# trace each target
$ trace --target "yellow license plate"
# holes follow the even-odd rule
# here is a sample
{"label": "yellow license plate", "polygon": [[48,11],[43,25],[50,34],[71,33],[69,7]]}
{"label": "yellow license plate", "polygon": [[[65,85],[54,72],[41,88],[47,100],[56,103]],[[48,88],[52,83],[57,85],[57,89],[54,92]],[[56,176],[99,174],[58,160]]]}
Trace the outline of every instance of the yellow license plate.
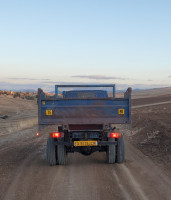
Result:
{"label": "yellow license plate", "polygon": [[97,146],[98,142],[97,144],[97,141],[74,141],[74,146]]}
{"label": "yellow license plate", "polygon": [[123,115],[125,114],[125,109],[118,109],[118,114]]}
{"label": "yellow license plate", "polygon": [[52,110],[46,110],[46,115],[52,115]]}

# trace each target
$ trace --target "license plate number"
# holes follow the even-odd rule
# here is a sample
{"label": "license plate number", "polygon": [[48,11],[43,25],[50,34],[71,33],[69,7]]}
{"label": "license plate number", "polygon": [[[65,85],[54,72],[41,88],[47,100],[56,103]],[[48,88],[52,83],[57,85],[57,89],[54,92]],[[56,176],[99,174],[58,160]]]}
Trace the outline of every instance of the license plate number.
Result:
{"label": "license plate number", "polygon": [[52,110],[46,110],[46,115],[52,115]]}
{"label": "license plate number", "polygon": [[97,141],[74,141],[74,146],[97,146]]}

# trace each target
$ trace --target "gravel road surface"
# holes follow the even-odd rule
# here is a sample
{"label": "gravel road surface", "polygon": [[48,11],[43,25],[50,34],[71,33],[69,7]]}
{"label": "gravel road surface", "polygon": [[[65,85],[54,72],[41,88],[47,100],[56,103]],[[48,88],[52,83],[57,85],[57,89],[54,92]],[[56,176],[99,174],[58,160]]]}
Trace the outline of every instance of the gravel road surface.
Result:
{"label": "gravel road surface", "polygon": [[47,136],[43,135],[37,138],[35,136],[36,131],[37,127],[13,134],[11,141],[7,141],[6,137],[1,138],[0,155],[0,172],[1,176],[0,183],[1,187],[0,194],[0,199],[7,200],[30,200],[34,199],[36,200],[49,199],[53,200],[57,199],[65,200],[90,199],[94,200],[105,199],[111,200],[116,199],[131,199],[140,200],[155,199],[153,200],[169,199],[171,195],[171,189],[170,177],[166,176],[165,172],[156,166],[154,164],[151,160],[126,141],[126,162],[123,164],[110,165],[105,162],[105,153],[95,153],[90,156],[86,156],[76,153],[68,155],[68,162],[66,166],[59,166],[51,167],[47,165],[45,151],[46,140]]}

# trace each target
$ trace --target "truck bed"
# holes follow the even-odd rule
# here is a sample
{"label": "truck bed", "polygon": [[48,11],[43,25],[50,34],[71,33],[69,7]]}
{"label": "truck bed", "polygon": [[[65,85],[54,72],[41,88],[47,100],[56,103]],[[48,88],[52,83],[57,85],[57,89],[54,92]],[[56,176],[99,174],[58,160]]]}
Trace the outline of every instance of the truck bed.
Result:
{"label": "truck bed", "polygon": [[49,99],[45,97],[44,93],[39,94],[39,103],[38,101],[39,109],[39,125],[49,125],[58,124],[63,125],[63,124],[67,125],[74,124],[117,124],[130,123],[131,107],[130,97],[125,95],[125,98],[117,98],[83,99],[63,99],[59,98]]}

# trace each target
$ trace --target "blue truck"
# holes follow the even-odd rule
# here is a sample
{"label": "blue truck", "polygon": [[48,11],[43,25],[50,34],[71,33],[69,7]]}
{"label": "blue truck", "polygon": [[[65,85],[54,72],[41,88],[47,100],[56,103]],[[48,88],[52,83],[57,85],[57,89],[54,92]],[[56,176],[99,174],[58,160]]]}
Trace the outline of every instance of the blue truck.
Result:
{"label": "blue truck", "polygon": [[[111,84],[103,84],[101,85],[55,85],[55,96],[52,98],[46,96],[42,89],[38,88],[38,114],[39,130],[41,130],[45,127],[48,127],[49,135],[47,141],[46,154],[49,165],[65,165],[66,163],[68,153],[78,152],[85,155],[89,155],[97,151],[102,152],[106,152],[106,159],[108,164],[123,163],[125,158],[125,153],[124,138],[123,133],[116,132],[116,124],[127,124],[131,123],[131,93],[132,89],[128,88],[123,98],[115,98],[115,85]],[[108,96],[108,92],[103,88],[110,88],[114,90],[111,97]],[[73,90],[66,90],[59,94],[59,88],[76,88]],[[89,89],[82,89],[87,88]]]}

